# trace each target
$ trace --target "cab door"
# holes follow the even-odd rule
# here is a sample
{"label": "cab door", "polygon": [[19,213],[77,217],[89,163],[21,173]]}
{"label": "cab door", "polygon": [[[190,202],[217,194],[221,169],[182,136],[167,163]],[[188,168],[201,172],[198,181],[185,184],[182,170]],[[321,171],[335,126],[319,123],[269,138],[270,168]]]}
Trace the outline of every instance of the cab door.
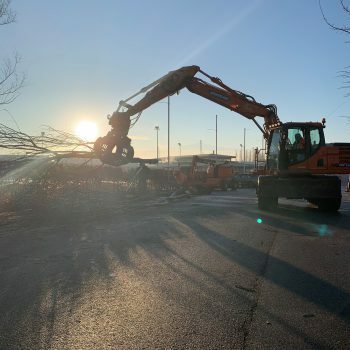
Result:
{"label": "cab door", "polygon": [[286,154],[286,160],[288,167],[292,166],[294,168],[306,168],[305,160],[307,159],[308,153],[308,135],[306,127],[295,126],[291,126],[285,130],[284,145],[285,150]]}
{"label": "cab door", "polygon": [[288,164],[288,168],[297,169],[307,169],[308,172],[314,173],[317,168],[320,172],[327,167],[327,158],[326,149],[321,147],[325,145],[324,135],[322,127],[310,123],[305,125],[298,126],[296,125],[288,126],[284,133],[284,140],[283,144],[286,155],[286,163]]}
{"label": "cab door", "polygon": [[310,143],[309,144],[310,149],[307,164],[308,162],[308,167],[312,173],[322,173],[326,170],[328,165],[327,162],[327,149],[324,147],[325,143],[323,129],[316,126],[310,126],[309,131],[309,139]]}

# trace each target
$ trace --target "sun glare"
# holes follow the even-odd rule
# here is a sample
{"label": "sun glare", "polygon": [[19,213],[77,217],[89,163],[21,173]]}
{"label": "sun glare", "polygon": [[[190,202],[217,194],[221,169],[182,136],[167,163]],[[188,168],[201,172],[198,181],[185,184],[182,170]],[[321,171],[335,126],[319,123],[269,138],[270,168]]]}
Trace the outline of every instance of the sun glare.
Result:
{"label": "sun glare", "polygon": [[85,141],[91,142],[96,140],[97,132],[97,127],[96,123],[89,121],[82,121],[77,124],[77,125],[75,129],[75,134],[80,138]]}

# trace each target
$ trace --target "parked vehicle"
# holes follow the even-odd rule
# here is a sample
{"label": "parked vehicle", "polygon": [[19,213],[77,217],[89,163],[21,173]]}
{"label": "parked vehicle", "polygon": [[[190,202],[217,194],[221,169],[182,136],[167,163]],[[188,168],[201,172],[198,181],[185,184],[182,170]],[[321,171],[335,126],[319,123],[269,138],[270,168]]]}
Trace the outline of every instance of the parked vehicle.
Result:
{"label": "parked vehicle", "polygon": [[256,188],[258,183],[258,176],[254,174],[238,174],[234,176],[238,188]]}
{"label": "parked vehicle", "polygon": [[[229,189],[235,190],[237,188],[235,179],[234,178],[234,169],[232,163],[229,162],[219,163],[212,159],[203,158],[198,156],[193,156],[193,158],[191,166],[186,168],[184,166],[174,173],[175,178],[178,184],[185,188],[189,191],[196,194],[203,193],[207,194],[216,189],[226,190]],[[204,168],[200,166],[204,164]]]}

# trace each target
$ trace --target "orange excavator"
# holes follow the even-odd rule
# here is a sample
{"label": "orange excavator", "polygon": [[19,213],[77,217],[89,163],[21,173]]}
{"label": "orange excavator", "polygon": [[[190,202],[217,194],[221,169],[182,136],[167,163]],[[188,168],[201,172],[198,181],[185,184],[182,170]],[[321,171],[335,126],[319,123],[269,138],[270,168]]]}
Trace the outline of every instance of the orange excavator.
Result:
{"label": "orange excavator", "polygon": [[[197,66],[187,66],[171,72],[145,87],[127,99],[120,102],[117,110],[108,118],[112,129],[107,135],[96,140],[94,147],[95,154],[100,158],[102,162],[116,166],[132,162],[134,158],[134,150],[128,137],[129,130],[138,120],[143,110],[166,97],[172,95],[185,88],[191,92],[231,110],[254,122],[261,131],[267,143],[267,158],[265,174],[259,177],[257,192],[259,208],[269,210],[277,207],[279,197],[292,198],[304,198],[324,211],[337,211],[341,204],[341,185],[340,178],[331,174],[350,174],[350,143],[340,143],[326,144],[324,135],[325,119],[320,122],[294,122],[282,123],[277,114],[277,107],[273,104],[266,105],[259,103],[251,96],[231,88],[222,82],[219,78],[213,77],[203,71]],[[141,94],[146,94],[133,105],[128,102]],[[256,117],[263,118],[263,126],[256,121]],[[196,76],[201,73],[209,82]]]}

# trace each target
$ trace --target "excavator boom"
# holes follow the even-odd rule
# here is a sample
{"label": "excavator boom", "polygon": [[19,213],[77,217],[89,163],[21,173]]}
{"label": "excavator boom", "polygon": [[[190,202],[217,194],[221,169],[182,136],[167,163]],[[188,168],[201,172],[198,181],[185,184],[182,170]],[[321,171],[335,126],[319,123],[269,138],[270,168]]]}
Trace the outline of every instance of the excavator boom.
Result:
{"label": "excavator boom", "polygon": [[[154,82],[143,88],[138,92],[125,100],[120,101],[118,109],[110,119],[113,128],[113,118],[118,118],[118,113],[122,107],[126,108],[127,110],[124,115],[132,116],[139,113],[168,96],[172,95],[185,87],[186,85],[200,69],[198,66],[190,66],[186,67],[183,67],[177,70],[170,72]],[[133,105],[128,104],[127,102],[142,93],[146,93],[145,96]]]}
{"label": "excavator boom", "polygon": [[[130,144],[131,140],[127,137],[129,130],[137,121],[142,111],[163,99],[180,91],[181,89],[186,88],[191,92],[212,101],[241,115],[253,121],[262,132],[265,138],[267,139],[271,129],[282,124],[277,115],[277,109],[275,105],[264,105],[256,102],[254,98],[239,91],[232,89],[226,85],[218,78],[213,77],[201,70],[200,67],[194,65],[184,67],[170,72],[152,83],[146,86],[136,93],[125,100],[120,101],[118,108],[109,118],[109,123],[113,129],[106,136],[96,140],[94,149],[98,157],[105,163],[116,165],[126,164],[132,160],[134,153],[132,146]],[[212,84],[194,76],[198,73],[201,73],[212,82]],[[128,102],[141,94],[145,94],[139,101],[132,105]],[[264,120],[263,128],[256,122],[255,117],[262,117]]]}

